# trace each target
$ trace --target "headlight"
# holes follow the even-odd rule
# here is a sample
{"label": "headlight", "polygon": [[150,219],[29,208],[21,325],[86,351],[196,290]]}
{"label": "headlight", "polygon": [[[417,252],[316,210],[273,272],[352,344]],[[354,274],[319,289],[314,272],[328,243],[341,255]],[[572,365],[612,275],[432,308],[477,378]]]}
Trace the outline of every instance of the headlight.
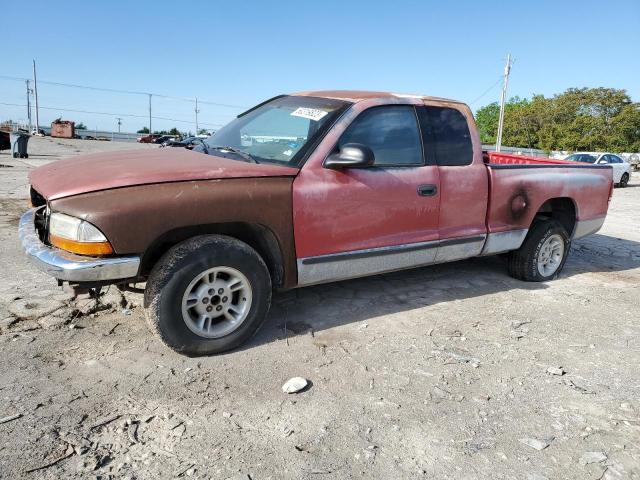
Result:
{"label": "headlight", "polygon": [[83,220],[61,213],[52,213],[49,218],[49,240],[51,244],[61,249],[75,253],[85,255],[107,255],[113,253],[112,247],[102,232],[92,224]]}

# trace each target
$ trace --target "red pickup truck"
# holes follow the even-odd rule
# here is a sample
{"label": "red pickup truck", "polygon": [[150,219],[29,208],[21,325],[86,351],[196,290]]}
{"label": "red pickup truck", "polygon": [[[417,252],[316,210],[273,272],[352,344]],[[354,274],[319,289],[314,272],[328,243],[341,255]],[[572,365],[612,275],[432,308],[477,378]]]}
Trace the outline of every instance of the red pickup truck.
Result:
{"label": "red pickup truck", "polygon": [[243,113],[192,151],[167,149],[89,155],[56,162],[34,170],[30,176],[32,208],[21,219],[20,234],[25,251],[36,265],[59,280],[80,288],[96,288],[113,283],[124,289],[145,281],[144,304],[150,326],[170,348],[189,355],[212,354],[235,348],[253,335],[267,316],[273,289],[286,289],[505,252],[509,274],[525,281],[551,281],[563,268],[572,240],[596,232],[604,222],[613,188],[611,167],[483,152],[469,107],[454,100],[376,92],[326,91],[277,96]]}

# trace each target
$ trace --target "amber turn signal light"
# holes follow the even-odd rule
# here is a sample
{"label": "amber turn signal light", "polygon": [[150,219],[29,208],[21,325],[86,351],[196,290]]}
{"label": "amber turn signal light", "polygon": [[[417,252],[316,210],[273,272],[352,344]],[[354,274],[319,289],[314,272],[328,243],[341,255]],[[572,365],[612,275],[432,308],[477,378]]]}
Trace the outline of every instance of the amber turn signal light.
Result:
{"label": "amber turn signal light", "polygon": [[82,255],[102,256],[111,254],[113,253],[113,249],[111,245],[108,241],[104,242],[80,242],[67,239],[50,234],[49,236],[49,240],[52,245],[63,250]]}

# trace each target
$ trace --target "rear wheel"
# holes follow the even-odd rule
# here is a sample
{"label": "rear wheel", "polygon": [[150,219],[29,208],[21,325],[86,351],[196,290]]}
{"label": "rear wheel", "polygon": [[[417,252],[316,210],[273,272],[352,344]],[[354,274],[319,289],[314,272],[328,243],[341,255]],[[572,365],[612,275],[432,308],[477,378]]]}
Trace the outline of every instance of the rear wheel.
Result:
{"label": "rear wheel", "polygon": [[554,220],[545,220],[534,223],[521,247],[509,254],[508,263],[509,274],[515,278],[526,281],[546,281],[555,278],[563,268],[570,248],[570,241],[568,233],[560,223]]}
{"label": "rear wheel", "polygon": [[146,316],[151,329],[157,333],[166,345],[178,352],[189,355],[204,355],[220,353],[235,348],[249,339],[258,329],[265,320],[271,300],[271,282],[268,270],[263,260],[251,247],[233,238],[219,235],[207,235],[193,238],[171,248],[154,267],[149,277],[145,291]]}
{"label": "rear wheel", "polygon": [[620,182],[619,183],[619,187],[624,188],[628,185],[629,179],[629,175],[628,173],[624,173],[621,178]]}

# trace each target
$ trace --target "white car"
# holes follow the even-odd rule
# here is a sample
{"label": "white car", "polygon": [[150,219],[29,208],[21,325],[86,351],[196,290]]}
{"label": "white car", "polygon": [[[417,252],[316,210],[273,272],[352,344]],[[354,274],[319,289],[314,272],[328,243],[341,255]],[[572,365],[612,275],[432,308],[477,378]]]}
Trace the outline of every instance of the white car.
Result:
{"label": "white car", "polygon": [[614,154],[608,153],[587,153],[577,152],[565,158],[565,160],[575,161],[585,163],[611,165],[613,169],[613,178],[614,184],[622,188],[626,187],[630,179],[631,173],[631,165],[620,157]]}

